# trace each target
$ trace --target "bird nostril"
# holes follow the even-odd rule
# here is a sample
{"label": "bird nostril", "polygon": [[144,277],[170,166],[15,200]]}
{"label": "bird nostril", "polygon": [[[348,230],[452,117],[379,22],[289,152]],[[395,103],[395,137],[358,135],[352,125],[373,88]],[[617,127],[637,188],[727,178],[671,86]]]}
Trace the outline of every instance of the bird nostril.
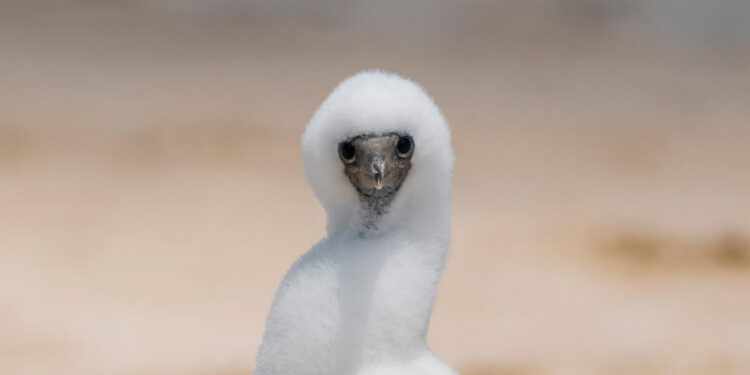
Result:
{"label": "bird nostril", "polygon": [[385,170],[385,162],[384,158],[377,158],[373,160],[372,161],[370,166],[372,174],[375,175],[379,174],[382,176]]}

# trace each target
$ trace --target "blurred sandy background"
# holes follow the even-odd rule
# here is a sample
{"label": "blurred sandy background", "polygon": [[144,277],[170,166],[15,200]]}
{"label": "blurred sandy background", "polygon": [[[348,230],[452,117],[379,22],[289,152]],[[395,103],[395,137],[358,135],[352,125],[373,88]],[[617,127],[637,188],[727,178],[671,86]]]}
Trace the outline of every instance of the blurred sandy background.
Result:
{"label": "blurred sandy background", "polygon": [[312,112],[338,81],[364,68],[386,68],[417,80],[431,92],[453,126],[457,163],[455,172],[453,246],[433,317],[429,340],[435,352],[464,374],[750,374],[750,21],[750,3],[742,0],[700,1],[657,0],[488,2],[298,1],[1,0],[0,5],[0,374],[19,374],[250,374],[272,296],[288,265],[324,234],[324,216],[303,175],[299,138]]}

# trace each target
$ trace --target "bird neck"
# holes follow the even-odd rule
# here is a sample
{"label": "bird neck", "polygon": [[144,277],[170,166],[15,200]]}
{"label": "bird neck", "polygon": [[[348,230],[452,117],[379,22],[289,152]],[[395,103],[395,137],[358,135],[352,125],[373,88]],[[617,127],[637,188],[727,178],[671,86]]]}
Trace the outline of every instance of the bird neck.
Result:
{"label": "bird neck", "polygon": [[404,233],[412,239],[424,242],[444,242],[448,240],[450,235],[450,192],[427,192],[419,195],[415,194],[392,195],[381,197],[371,197],[360,195],[357,203],[350,204],[348,209],[336,212],[346,212],[345,215],[329,215],[328,226],[329,237],[340,235],[355,234],[361,238],[377,238],[383,236],[388,236],[398,232]]}
{"label": "bird neck", "polygon": [[389,202],[361,200],[347,210],[335,211],[347,214],[329,219],[329,229],[338,229],[329,233],[329,238],[340,243],[337,257],[339,266],[338,295],[341,302],[341,317],[336,350],[337,374],[357,373],[355,368],[361,364],[381,360],[404,360],[424,352],[426,345],[426,335],[438,282],[442,273],[450,238],[450,189],[443,190],[419,190],[420,195],[403,189]]}
{"label": "bird neck", "polygon": [[354,226],[358,228],[358,232],[363,236],[375,234],[391,228],[381,228],[384,226],[388,226],[389,222],[385,216],[389,213],[394,196],[392,195],[382,196],[373,196],[359,195],[359,201],[358,214],[355,218]]}
{"label": "bird neck", "polygon": [[443,241],[416,239],[409,233],[394,230],[387,235],[363,237],[356,235],[347,239],[341,238],[347,245],[341,250],[338,287],[339,299],[341,303],[341,318],[337,343],[337,373],[354,373],[355,367],[362,364],[386,360],[400,361],[413,357],[423,352],[426,347],[426,335],[438,282],[442,273],[448,244]]}

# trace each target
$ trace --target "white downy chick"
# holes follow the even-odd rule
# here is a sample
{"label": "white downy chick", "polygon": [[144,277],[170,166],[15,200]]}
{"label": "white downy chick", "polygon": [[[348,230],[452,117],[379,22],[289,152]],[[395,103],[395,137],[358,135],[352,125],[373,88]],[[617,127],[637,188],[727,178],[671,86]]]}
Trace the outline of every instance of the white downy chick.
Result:
{"label": "white downy chick", "polygon": [[418,84],[394,74],[380,71],[365,71],[348,78],[338,85],[321,105],[310,121],[302,138],[303,158],[308,179],[327,214],[327,235],[293,265],[280,285],[273,302],[256,362],[255,375],[377,375],[456,374],[453,370],[438,359],[428,349],[425,338],[438,283],[444,266],[450,238],[450,194],[454,156],[447,122],[434,102]]}

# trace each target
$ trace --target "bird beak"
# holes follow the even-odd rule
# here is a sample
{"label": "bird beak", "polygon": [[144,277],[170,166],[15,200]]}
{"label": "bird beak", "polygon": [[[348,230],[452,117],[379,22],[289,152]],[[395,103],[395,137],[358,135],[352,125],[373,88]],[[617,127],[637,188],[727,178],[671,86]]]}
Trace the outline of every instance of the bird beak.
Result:
{"label": "bird beak", "polygon": [[375,176],[375,186],[377,190],[383,189],[381,188],[383,187],[382,180],[382,175],[381,173],[377,173]]}
{"label": "bird beak", "polygon": [[374,159],[371,165],[371,168],[373,172],[373,176],[375,181],[375,188],[380,191],[383,187],[383,178],[385,165],[385,161],[381,159]]}

